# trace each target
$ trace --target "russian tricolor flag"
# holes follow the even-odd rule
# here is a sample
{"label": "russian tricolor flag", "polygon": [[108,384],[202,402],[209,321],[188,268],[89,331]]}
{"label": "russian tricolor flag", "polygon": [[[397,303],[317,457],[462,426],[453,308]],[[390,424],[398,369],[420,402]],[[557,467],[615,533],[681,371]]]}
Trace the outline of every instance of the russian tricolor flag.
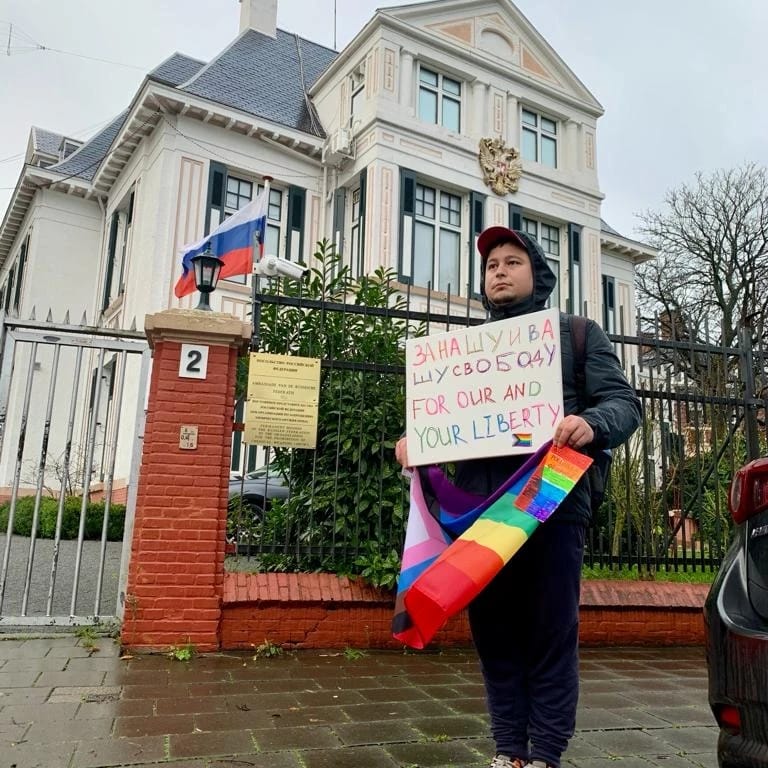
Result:
{"label": "russian tricolor flag", "polygon": [[175,295],[179,298],[193,293],[196,288],[192,258],[210,248],[213,255],[221,259],[224,263],[219,278],[224,278],[244,274],[251,274],[254,260],[254,237],[258,239],[259,259],[263,256],[268,202],[266,189],[252,201],[224,221],[211,233],[196,243],[183,247],[182,273],[174,288]]}

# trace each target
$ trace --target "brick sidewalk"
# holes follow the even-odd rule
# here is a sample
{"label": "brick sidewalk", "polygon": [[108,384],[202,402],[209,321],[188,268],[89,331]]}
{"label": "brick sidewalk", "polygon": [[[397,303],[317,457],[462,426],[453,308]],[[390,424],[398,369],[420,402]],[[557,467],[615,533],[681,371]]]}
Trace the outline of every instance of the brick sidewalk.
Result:
{"label": "brick sidewalk", "polygon": [[[188,663],[157,655],[120,660],[118,647],[109,639],[97,639],[95,652],[71,636],[48,639],[0,639],[0,768],[89,768],[111,766],[172,766],[176,768],[395,768],[487,766],[492,750],[477,662],[471,650],[439,653],[371,651],[354,659],[355,653],[302,651],[268,659],[254,659],[252,654],[223,653],[196,657]],[[716,768],[715,747],[718,733],[707,704],[705,663],[702,648],[633,649],[587,649],[582,652],[582,690],[576,732],[563,764],[577,768],[607,768],[620,760],[622,767]]]}

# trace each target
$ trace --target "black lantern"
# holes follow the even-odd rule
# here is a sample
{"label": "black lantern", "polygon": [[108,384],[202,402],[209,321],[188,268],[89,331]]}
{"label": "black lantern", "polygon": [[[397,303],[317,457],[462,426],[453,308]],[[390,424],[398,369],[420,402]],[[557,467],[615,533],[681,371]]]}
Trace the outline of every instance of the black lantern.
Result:
{"label": "black lantern", "polygon": [[212,254],[210,248],[202,253],[197,255],[191,259],[193,266],[197,290],[201,293],[199,303],[196,309],[200,310],[211,311],[209,296],[211,292],[215,290],[218,282],[220,272],[223,265],[223,261]]}

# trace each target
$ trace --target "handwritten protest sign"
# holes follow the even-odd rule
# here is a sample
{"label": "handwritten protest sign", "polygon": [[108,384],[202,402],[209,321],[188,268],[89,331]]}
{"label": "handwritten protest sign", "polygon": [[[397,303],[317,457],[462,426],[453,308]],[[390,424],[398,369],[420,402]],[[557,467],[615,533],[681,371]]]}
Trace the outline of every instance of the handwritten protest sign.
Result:
{"label": "handwritten protest sign", "polygon": [[414,466],[425,464],[502,455],[532,453],[553,436],[555,427],[563,417],[563,403],[559,322],[559,310],[551,309],[515,318],[409,340],[406,344],[406,420],[409,463]]}

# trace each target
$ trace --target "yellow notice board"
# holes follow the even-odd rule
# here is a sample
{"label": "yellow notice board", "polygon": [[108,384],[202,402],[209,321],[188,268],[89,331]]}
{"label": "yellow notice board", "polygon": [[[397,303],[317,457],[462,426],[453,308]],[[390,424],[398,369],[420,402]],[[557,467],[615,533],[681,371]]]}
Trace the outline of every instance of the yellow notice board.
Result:
{"label": "yellow notice board", "polygon": [[320,359],[260,353],[250,353],[247,418],[245,424],[245,439],[246,443],[291,448],[315,448],[317,439],[318,407],[320,379]]}

